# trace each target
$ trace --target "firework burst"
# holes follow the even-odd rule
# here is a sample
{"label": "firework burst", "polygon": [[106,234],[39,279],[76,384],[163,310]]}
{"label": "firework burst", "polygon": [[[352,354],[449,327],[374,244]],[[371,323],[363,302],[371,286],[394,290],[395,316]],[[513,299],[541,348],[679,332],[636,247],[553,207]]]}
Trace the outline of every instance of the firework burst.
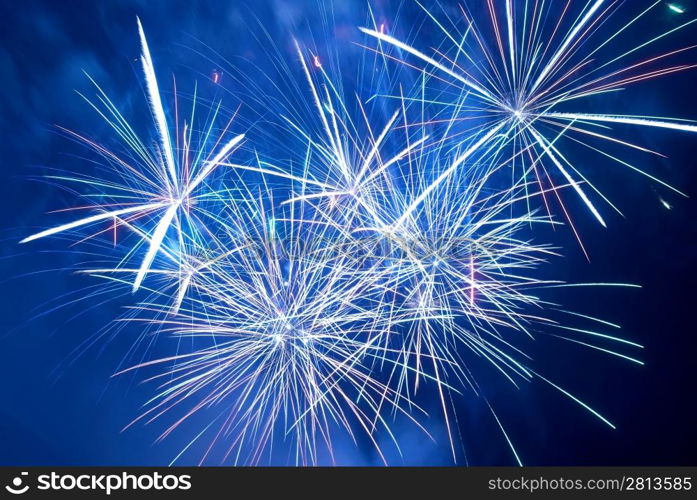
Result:
{"label": "firework burst", "polygon": [[312,224],[304,210],[287,209],[284,216],[273,207],[250,199],[229,216],[230,237],[241,250],[221,257],[209,266],[209,273],[190,281],[192,295],[173,317],[168,304],[144,304],[139,309],[153,314],[159,331],[207,341],[207,347],[138,365],[133,370],[155,365],[172,365],[153,379],[162,381],[160,393],[151,401],[151,407],[139,419],[153,419],[189,402],[192,407],[161,436],[168,436],[181,422],[211,405],[223,410],[218,429],[202,461],[221,439],[226,450],[223,459],[238,463],[258,463],[276,440],[291,442],[293,461],[299,464],[318,463],[318,449],[326,449],[333,458],[332,434],[339,427],[353,439],[359,429],[370,439],[382,460],[386,461],[375,435],[381,429],[391,432],[383,413],[391,409],[409,416],[419,409],[410,402],[409,414],[402,408],[409,401],[379,380],[372,359],[387,360],[382,337],[392,335],[395,324],[413,319],[406,311],[396,311],[387,299],[393,278],[382,275],[375,265],[359,265],[356,250],[338,242],[330,225]]}
{"label": "firework burst", "polygon": [[[694,50],[694,45],[680,48],[637,60],[636,56],[662,39],[693,24],[696,20],[692,19],[618,53],[613,42],[646,17],[652,15],[664,2],[656,1],[620,25],[610,36],[606,36],[607,24],[620,14],[619,2],[600,0],[583,3],[565,2],[561,16],[551,15],[551,5],[536,1],[495,3],[488,0],[486,6],[487,15],[474,16],[467,5],[459,5],[457,16],[429,10],[416,1],[442,36],[443,45],[431,50],[420,48],[418,39],[411,45],[381,30],[361,28],[364,33],[379,42],[376,51],[386,59],[391,59],[423,72],[424,77],[413,100],[419,105],[425,101],[450,115],[447,121],[476,122],[473,133],[489,138],[498,131],[505,131],[509,138],[509,153],[502,159],[520,175],[533,178],[541,185],[554,185],[559,175],[577,194],[593,216],[602,226],[606,223],[593,197],[599,197],[620,212],[584,175],[578,165],[564,150],[563,143],[578,144],[599,154],[602,158],[629,168],[679,193],[676,189],[607,150],[610,143],[654,154],[660,154],[613,134],[611,126],[626,125],[697,133],[697,126],[693,121],[668,118],[598,112],[565,111],[594,96],[620,91],[632,84],[695,68],[694,64],[666,64],[679,55]],[[425,96],[426,85],[445,84],[446,90],[434,90],[433,96]],[[571,218],[558,197],[569,223]],[[480,148],[489,141],[482,141],[474,144]],[[383,96],[400,100],[404,96]]]}
{"label": "firework burst", "polygon": [[[651,177],[591,141],[654,152],[610,134],[609,125],[632,125],[696,132],[694,123],[672,119],[562,110],[567,103],[618,90],[632,83],[688,69],[690,65],[652,68],[692,46],[626,65],[625,59],[694,20],[598,63],[595,57],[612,48],[611,42],[658,6],[658,1],[624,24],[611,38],[598,42],[601,27],[617,12],[617,2],[589,1],[573,16],[568,3],[558,20],[546,15],[545,2],[506,2],[502,11],[487,1],[487,14],[493,38],[463,5],[459,21],[423,10],[443,35],[444,45],[430,54],[377,28],[361,30],[378,41],[380,67],[391,58],[418,70],[416,91],[405,93],[402,83],[393,93],[347,98],[316,56],[294,43],[314,127],[307,128],[291,107],[272,111],[302,147],[292,148],[289,162],[255,151],[253,162],[233,158],[247,135],[230,133],[236,112],[221,126],[222,103],[214,103],[203,126],[197,125],[196,91],[189,116],[181,121],[176,93],[172,114],[164,104],[142,26],[138,24],[154,141],[143,140],[95,81],[96,95],[85,99],[115,132],[123,153],[69,130],[63,132],[88,146],[104,160],[99,175],[52,176],[52,180],[85,188],[83,205],[68,210],[96,212],[30,235],[22,243],[54,235],[82,242],[113,229],[113,247],[95,246],[101,265],[88,265],[79,270],[131,290],[146,289],[122,319],[157,335],[158,341],[174,340],[176,351],[165,356],[153,355],[118,372],[145,372],[158,389],[134,423],[169,419],[162,440],[193,420],[208,419],[173,462],[197,443],[206,442],[200,464],[214,459],[233,464],[272,462],[272,450],[285,447],[291,464],[335,463],[335,433],[355,442],[367,440],[382,462],[387,464],[386,442],[402,453],[392,422],[403,417],[430,437],[423,419],[434,418],[420,402],[421,386],[435,387],[438,417],[443,419],[453,460],[459,460],[456,397],[470,390],[485,403],[519,464],[522,460],[488,399],[476,358],[514,387],[535,380],[544,381],[612,427],[607,418],[539,371],[524,351],[524,341],[545,334],[639,364],[631,351],[641,344],[575,324],[569,317],[615,328],[611,323],[569,311],[544,299],[541,290],[570,284],[537,278],[537,269],[559,254],[559,249],[535,242],[535,227],[560,225],[547,200],[571,188],[600,223],[606,224],[590,193],[603,197],[563,151],[564,141],[572,141]],[[130,237],[115,237],[118,226]],[[370,110],[379,100],[382,113]],[[463,130],[465,119],[477,124]]]}
{"label": "firework burst", "polygon": [[[206,224],[206,218],[215,220],[216,214],[203,210],[193,211],[201,202],[226,194],[203,188],[206,181],[215,169],[234,152],[244,138],[244,133],[225,141],[231,119],[218,136],[212,137],[220,104],[213,110],[213,116],[200,138],[194,138],[193,107],[191,120],[177,131],[176,144],[172,141],[148,45],[141,24],[137,21],[143,51],[141,57],[154,124],[158,135],[156,143],[148,147],[97,83],[90,79],[97,90],[96,99],[84,98],[111,127],[126,147],[127,155],[120,155],[82,135],[66,130],[67,134],[89,146],[104,159],[111,175],[100,178],[86,176],[54,177],[58,181],[89,187],[92,191],[84,196],[89,203],[72,210],[91,210],[99,213],[38,232],[23,239],[22,243],[104,222],[111,222],[115,233],[117,226],[124,224],[144,237],[141,242],[147,243],[147,250],[135,274],[132,287],[134,292],[140,287],[169,231],[176,232],[176,240],[182,245]],[[183,262],[183,275],[187,275],[189,266],[199,266],[169,252],[162,252],[167,256]],[[201,140],[202,148],[192,148],[196,139]]]}

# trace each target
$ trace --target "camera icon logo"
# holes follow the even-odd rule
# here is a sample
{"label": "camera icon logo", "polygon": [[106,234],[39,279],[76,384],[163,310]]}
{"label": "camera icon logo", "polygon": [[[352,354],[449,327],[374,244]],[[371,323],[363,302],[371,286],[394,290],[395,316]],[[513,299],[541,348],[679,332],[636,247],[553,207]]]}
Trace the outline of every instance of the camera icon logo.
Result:
{"label": "camera icon logo", "polygon": [[17,476],[13,478],[10,485],[6,485],[5,488],[7,491],[13,494],[18,495],[22,494],[28,491],[29,485],[22,486],[23,482],[23,477],[28,475],[28,472],[21,472],[20,476]]}

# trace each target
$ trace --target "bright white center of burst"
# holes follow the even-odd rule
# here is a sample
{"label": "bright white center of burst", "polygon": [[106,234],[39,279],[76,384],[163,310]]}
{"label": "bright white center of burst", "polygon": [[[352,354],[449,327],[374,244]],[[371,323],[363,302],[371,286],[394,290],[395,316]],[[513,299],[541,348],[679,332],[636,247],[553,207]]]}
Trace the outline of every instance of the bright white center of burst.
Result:
{"label": "bright white center of burst", "polygon": [[526,105],[523,99],[519,98],[515,98],[510,104],[506,105],[505,109],[510,115],[514,119],[518,122],[522,122],[527,118],[527,113],[525,109]]}
{"label": "bright white center of burst", "polygon": [[294,343],[300,341],[303,345],[307,345],[311,340],[311,335],[302,329],[295,326],[289,322],[285,322],[283,326],[283,330],[275,333],[272,336],[273,341],[276,345],[281,346],[286,345],[286,342]]}
{"label": "bright white center of burst", "polygon": [[517,121],[522,122],[524,119],[526,115],[526,114],[523,110],[518,108],[513,110],[513,115],[516,119]]}

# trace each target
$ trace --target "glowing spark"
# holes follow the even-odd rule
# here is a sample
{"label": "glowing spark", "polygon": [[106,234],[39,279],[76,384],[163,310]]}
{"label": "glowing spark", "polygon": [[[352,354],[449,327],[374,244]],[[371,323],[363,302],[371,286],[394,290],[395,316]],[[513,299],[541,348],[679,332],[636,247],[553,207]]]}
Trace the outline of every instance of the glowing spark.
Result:
{"label": "glowing spark", "polygon": [[166,203],[153,203],[144,205],[122,209],[95,215],[39,232],[23,239],[19,243],[24,243],[48,236],[106,219],[137,212],[145,212],[166,206]]}
{"label": "glowing spark", "polygon": [[154,70],[154,66],[142,25],[139,18],[137,18],[138,29],[143,52],[141,59],[145,76],[150,99],[151,108],[161,137],[162,145],[162,152],[164,155],[166,168],[170,176],[170,180],[172,184],[172,190],[177,189],[177,177],[168,126],[165,115]]}
{"label": "glowing spark", "polygon": [[393,45],[426,61],[450,76],[456,79],[479,94],[485,99],[497,102],[493,95],[487,90],[476,83],[452,71],[428,56],[408,45],[387,34],[370,29],[361,27],[359,28],[362,32]]}
{"label": "glowing spark", "polygon": [[550,112],[540,115],[544,117],[548,117],[572,120],[578,120],[594,122],[602,122],[634,125],[658,128],[662,128],[688,132],[697,133],[697,125],[693,125],[686,123],[675,122],[639,117],[616,115],[586,114]]}
{"label": "glowing spark", "polygon": [[530,89],[530,93],[534,92],[538,87],[549,75],[553,71],[555,66],[559,60],[564,54],[569,45],[574,41],[576,37],[581,30],[589,21],[605,0],[596,0],[592,7],[588,10],[581,20],[577,23],[556,51],[547,64],[540,73]]}

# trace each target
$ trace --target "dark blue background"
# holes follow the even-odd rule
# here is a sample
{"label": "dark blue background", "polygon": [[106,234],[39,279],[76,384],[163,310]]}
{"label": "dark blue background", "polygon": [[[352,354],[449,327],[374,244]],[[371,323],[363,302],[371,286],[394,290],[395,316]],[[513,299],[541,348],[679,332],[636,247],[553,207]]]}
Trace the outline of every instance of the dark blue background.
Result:
{"label": "dark blue background", "polygon": [[[119,313],[129,300],[117,299],[87,310],[84,303],[42,315],[44,302],[93,284],[90,278],[66,271],[77,257],[54,251],[66,248],[60,240],[18,248],[16,242],[46,220],[45,212],[68,205],[71,198],[51,186],[29,180],[49,167],[78,170],[84,150],[55,133],[54,123],[108,138],[108,130],[72,90],[89,88],[83,69],[104,85],[126,116],[144,103],[142,80],[136,62],[139,53],[135,17],[142,17],[161,81],[174,72],[180,82],[210,85],[210,74],[226,65],[214,55],[216,51],[229,59],[244,58],[245,67],[267,70],[269,62],[257,42],[259,20],[292,66],[295,62],[289,40],[293,33],[306,43],[335,44],[355,52],[353,27],[364,23],[366,9],[363,1],[337,1],[333,9],[340,36],[333,40],[320,26],[321,10],[314,1],[119,1],[0,1],[0,169],[0,225],[3,229],[0,296],[0,465],[134,464],[168,464],[186,442],[186,436],[175,434],[163,443],[152,444],[163,427],[138,425],[122,433],[153,389],[132,378],[109,379],[133,339],[128,331],[107,345],[92,347],[76,358],[72,352]],[[633,155],[635,162],[691,195],[685,200],[626,170],[590,157],[583,168],[625,213],[625,219],[606,211],[610,229],[602,230],[577,206],[577,220],[592,260],[587,262],[567,230],[536,237],[563,246],[566,259],[555,259],[545,274],[570,281],[612,281],[642,284],[641,290],[558,291],[552,298],[575,310],[621,324],[626,337],[645,345],[643,368],[557,341],[540,342],[532,352],[546,375],[580,396],[618,424],[614,432],[553,390],[536,384],[516,392],[492,385],[491,395],[526,465],[659,465],[695,463],[697,436],[695,303],[697,279],[694,241],[697,234],[697,144],[693,135],[628,129],[639,141],[670,156],[667,160]],[[605,97],[608,111],[697,118],[695,71],[638,85],[620,96]],[[460,424],[471,464],[511,464],[514,460],[482,405],[462,403]],[[427,424],[441,441],[434,445],[411,427],[396,428],[404,448],[405,464],[452,464],[438,421]],[[345,444],[339,447],[340,463],[377,464],[375,453]],[[666,11],[650,20],[658,33],[694,14],[690,11],[678,20]],[[671,38],[665,47],[678,47],[697,42],[697,29],[691,28]],[[399,26],[405,31],[422,20],[415,8],[400,8]],[[375,11],[389,21],[400,4],[375,2]],[[623,39],[616,52],[631,47],[632,38]],[[674,208],[666,211],[657,198],[667,199]],[[694,52],[684,57],[691,64],[697,59]]]}

